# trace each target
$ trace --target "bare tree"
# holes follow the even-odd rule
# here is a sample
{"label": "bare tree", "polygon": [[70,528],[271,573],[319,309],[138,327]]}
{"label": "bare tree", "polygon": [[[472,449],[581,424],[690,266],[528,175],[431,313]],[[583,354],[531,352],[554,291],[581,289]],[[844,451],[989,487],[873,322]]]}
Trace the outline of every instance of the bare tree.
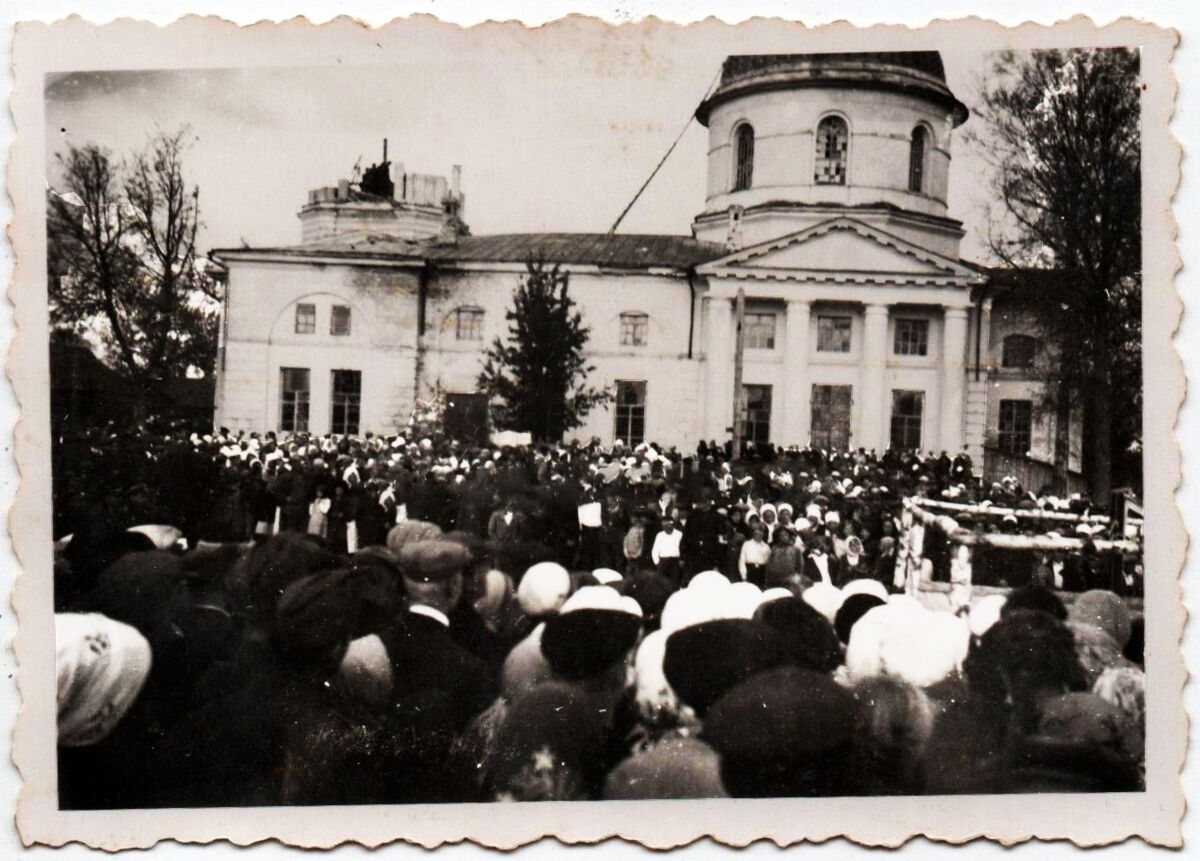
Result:
{"label": "bare tree", "polygon": [[[1083,412],[1083,468],[1094,500],[1106,503],[1113,481],[1114,444],[1126,449],[1141,439],[1140,323],[1141,315],[1140,111],[1139,57],[1135,50],[1118,48],[1000,54],[976,111],[987,128],[972,137],[993,167],[994,190],[1005,215],[1005,228],[992,232],[992,252],[1014,271],[1015,297],[1030,305],[1057,346],[1057,385]],[[1053,270],[1042,277],[1022,279],[1018,272],[1031,267]]]}

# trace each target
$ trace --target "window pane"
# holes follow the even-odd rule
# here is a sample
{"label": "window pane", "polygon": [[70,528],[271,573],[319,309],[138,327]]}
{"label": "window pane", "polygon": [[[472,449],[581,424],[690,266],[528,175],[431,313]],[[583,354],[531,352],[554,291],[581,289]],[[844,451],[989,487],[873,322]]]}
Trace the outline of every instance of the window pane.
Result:
{"label": "window pane", "polygon": [[838,117],[827,117],[819,124],[816,137],[816,156],[814,181],[818,184],[828,184],[843,185],[846,181],[846,168],[848,140],[848,131],[845,121]]}
{"label": "window pane", "polygon": [[648,339],[648,315],[641,313],[623,313],[620,318],[620,343],[624,346],[646,346]]}
{"label": "window pane", "polygon": [[738,129],[736,139],[736,171],[734,191],[749,189],[753,183],[754,132],[752,127],[747,124],[743,124]]}
{"label": "window pane", "polygon": [[351,331],[351,309],[347,306],[336,305],[332,307],[330,331],[332,335],[349,335]]}
{"label": "window pane", "polygon": [[315,305],[311,304],[299,304],[296,306],[295,329],[295,333],[300,334],[311,334],[315,332],[316,326],[316,316]]}
{"label": "window pane", "polygon": [[921,448],[921,438],[923,411],[923,392],[915,391],[893,390],[892,395],[891,438],[891,446],[898,449],[915,450]]}
{"label": "window pane", "polygon": [[894,353],[898,355],[909,355],[926,356],[928,351],[928,321],[923,319],[912,319],[898,318],[896,322],[894,345]]}
{"label": "window pane", "polygon": [[998,443],[1001,451],[1008,454],[1025,456],[1030,451],[1032,435],[1032,400],[1001,400],[999,414]]}
{"label": "window pane", "polygon": [[614,437],[630,445],[636,445],[644,441],[645,431],[646,381],[617,381]]}
{"label": "window pane", "polygon": [[1038,344],[1037,339],[1024,335],[1010,335],[1003,340],[1003,348],[1002,365],[1006,368],[1034,368]]}
{"label": "window pane", "polygon": [[818,321],[818,343],[817,348],[819,352],[832,352],[849,353],[851,348],[852,319],[847,316],[819,316]]}
{"label": "window pane", "polygon": [[743,440],[760,444],[764,444],[770,441],[770,428],[772,387],[768,385],[748,385],[743,386],[741,397],[741,427]]}
{"label": "window pane", "polygon": [[776,316],[774,313],[747,313],[744,317],[744,346],[749,349],[775,349]]}

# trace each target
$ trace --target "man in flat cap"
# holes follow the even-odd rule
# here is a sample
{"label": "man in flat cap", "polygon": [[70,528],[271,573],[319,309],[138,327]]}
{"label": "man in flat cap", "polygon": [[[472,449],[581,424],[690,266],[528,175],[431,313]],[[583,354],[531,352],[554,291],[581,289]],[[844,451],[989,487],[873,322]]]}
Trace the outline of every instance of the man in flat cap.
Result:
{"label": "man in flat cap", "polygon": [[450,632],[450,616],[462,597],[465,573],[472,559],[468,550],[459,543],[438,538],[408,542],[398,553],[408,607],[381,636],[393,666],[394,682],[389,728],[395,743],[389,801],[431,802],[463,800],[442,776],[443,766],[453,742],[475,715],[487,708],[498,694],[498,682],[494,674],[482,660],[457,643]]}

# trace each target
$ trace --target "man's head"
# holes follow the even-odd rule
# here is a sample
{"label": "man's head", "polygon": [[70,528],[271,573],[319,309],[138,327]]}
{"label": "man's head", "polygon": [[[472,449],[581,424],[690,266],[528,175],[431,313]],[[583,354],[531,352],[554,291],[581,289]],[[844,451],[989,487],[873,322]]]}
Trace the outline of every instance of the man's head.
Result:
{"label": "man's head", "polygon": [[470,552],[458,543],[441,539],[430,539],[416,541],[405,545],[400,553],[399,560],[406,591],[411,604],[422,604],[448,613],[456,607],[462,595],[463,587],[463,574],[472,562]]}

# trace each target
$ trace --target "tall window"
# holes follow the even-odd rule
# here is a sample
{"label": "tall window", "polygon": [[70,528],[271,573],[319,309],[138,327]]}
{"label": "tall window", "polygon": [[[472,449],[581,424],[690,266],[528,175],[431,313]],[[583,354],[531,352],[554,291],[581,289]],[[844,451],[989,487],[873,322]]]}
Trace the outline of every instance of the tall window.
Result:
{"label": "tall window", "polygon": [[286,432],[304,432],[308,430],[310,385],[310,371],[305,368],[286,368],[281,368],[280,403],[281,401],[280,430]]}
{"label": "tall window", "polygon": [[331,415],[331,433],[353,435],[359,432],[361,391],[361,372],[356,370],[334,370],[330,373],[332,378]]}
{"label": "tall window", "polygon": [[897,355],[926,356],[928,352],[928,319],[898,318],[896,321],[893,352]]}
{"label": "tall window", "polygon": [[754,129],[748,124],[743,124],[738,127],[735,137],[736,159],[736,169],[734,191],[745,190],[751,188],[753,176],[754,148]]}
{"label": "tall window", "polygon": [[835,116],[829,116],[822,120],[818,126],[816,140],[815,184],[823,184],[842,185],[846,184],[848,137],[848,126],[843,118]]}
{"label": "tall window", "polygon": [[620,315],[620,345],[625,346],[646,346],[648,338],[648,315],[640,312],[627,312]]}
{"label": "tall window", "polygon": [[893,390],[892,397],[891,429],[890,440],[892,448],[903,450],[919,450],[921,445],[923,410],[923,391],[913,391]]}
{"label": "tall window", "polygon": [[617,381],[614,439],[620,439],[628,445],[636,445],[644,441],[645,433],[646,381],[622,381]]}
{"label": "tall window", "polygon": [[1025,455],[1031,450],[1032,430],[1032,400],[1000,400],[998,444],[1001,452],[1012,455]]}
{"label": "tall window", "polygon": [[776,321],[776,315],[772,313],[745,313],[744,318],[744,346],[748,349],[775,349]]}
{"label": "tall window", "polygon": [[852,321],[850,316],[836,316],[820,315],[818,319],[818,328],[817,351],[822,352],[849,353],[851,349],[851,341]]}
{"label": "tall window", "polygon": [[349,306],[333,305],[331,315],[330,334],[337,336],[348,336],[351,332],[351,310]]}
{"label": "tall window", "polygon": [[918,193],[923,191],[924,165],[927,133],[925,127],[918,126],[913,129],[910,147],[909,178],[909,190]]}
{"label": "tall window", "polygon": [[455,310],[455,324],[456,340],[463,341],[481,341],[483,337],[483,327],[484,313],[483,309],[475,307],[463,307]]}
{"label": "tall window", "polygon": [[315,305],[302,303],[296,305],[295,328],[295,334],[314,334],[316,327],[316,312]]}
{"label": "tall window", "polygon": [[742,392],[742,436],[745,441],[764,444],[770,441],[770,424],[772,400],[772,387],[768,385],[744,385]]}
{"label": "tall window", "polygon": [[1007,368],[1014,368],[1029,369],[1034,368],[1038,346],[1038,342],[1036,338],[1030,336],[1017,334],[1004,337],[1003,344],[1002,367]]}

